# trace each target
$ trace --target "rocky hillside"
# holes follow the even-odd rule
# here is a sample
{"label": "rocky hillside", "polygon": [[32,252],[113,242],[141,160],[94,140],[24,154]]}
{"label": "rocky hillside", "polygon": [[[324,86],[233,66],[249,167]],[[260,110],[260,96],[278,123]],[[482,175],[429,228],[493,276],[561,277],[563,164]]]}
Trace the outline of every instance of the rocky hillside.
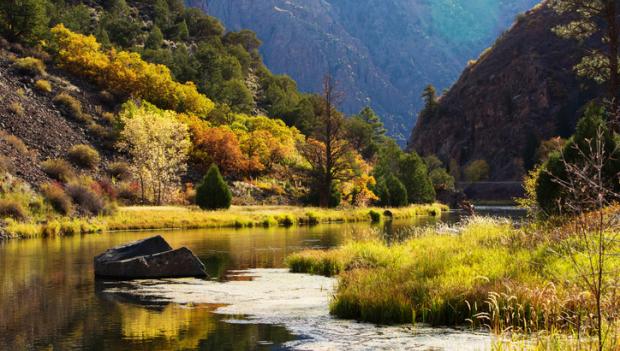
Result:
{"label": "rocky hillside", "polygon": [[458,0],[385,0],[381,1],[361,0],[326,1],[322,0],[185,0],[189,5],[201,8],[220,19],[231,31],[246,28],[256,31],[263,44],[261,51],[268,67],[276,73],[286,73],[295,79],[303,91],[319,91],[321,78],[327,71],[336,76],[347,96],[343,109],[351,114],[369,103],[382,116],[392,135],[404,141],[408,136],[422,103],[420,95],[425,85],[431,83],[442,89],[449,87],[470,59],[474,58],[514,21],[515,15],[532,7],[538,0],[484,0],[480,1]]}
{"label": "rocky hillside", "polygon": [[418,121],[410,141],[410,147],[423,154],[436,154],[446,162],[456,160],[461,167],[475,160],[483,159],[489,163],[491,180],[519,180],[527,169],[533,166],[536,150],[541,141],[556,136],[570,136],[585,104],[603,91],[601,87],[577,77],[572,68],[580,59],[579,55],[582,51],[577,42],[561,39],[551,32],[552,27],[566,20],[547,7],[542,5],[524,15],[493,47],[465,70],[457,82],[441,99],[435,112],[421,117]]}
{"label": "rocky hillside", "polygon": [[[17,70],[13,61],[20,56],[0,48],[0,150],[1,166],[9,168],[14,175],[34,185],[53,180],[42,170],[42,162],[49,159],[65,158],[71,146],[85,144],[97,149],[102,157],[102,165],[96,170],[92,171],[93,175],[104,170],[109,162],[115,157],[113,148],[106,147],[105,126],[108,122],[102,117],[107,109],[105,100],[100,96],[100,91],[49,66],[43,74],[32,75]],[[53,99],[61,92],[70,95],[80,104],[84,120],[68,119]],[[36,85],[38,80],[49,82],[51,90],[47,91]]]}

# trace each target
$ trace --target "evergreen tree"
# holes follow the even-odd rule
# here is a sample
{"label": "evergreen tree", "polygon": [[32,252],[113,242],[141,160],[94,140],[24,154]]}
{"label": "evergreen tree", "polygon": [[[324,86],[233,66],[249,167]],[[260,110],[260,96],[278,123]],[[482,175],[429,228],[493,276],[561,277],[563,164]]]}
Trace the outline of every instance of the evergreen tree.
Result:
{"label": "evergreen tree", "polygon": [[47,0],[2,0],[0,3],[0,29],[3,36],[12,41],[20,40],[27,42],[31,42],[35,40],[44,32],[49,20],[46,13]]}
{"label": "evergreen tree", "polygon": [[177,39],[183,41],[187,41],[189,38],[189,30],[187,24],[185,20],[183,20],[179,23],[178,23],[176,27]]}
{"label": "evergreen tree", "polygon": [[145,48],[155,50],[160,49],[163,43],[163,39],[164,39],[163,35],[160,29],[157,25],[154,25],[148,36],[146,41],[145,42]]}
{"label": "evergreen tree", "polygon": [[230,208],[232,199],[232,194],[228,186],[224,180],[217,166],[214,163],[207,172],[201,183],[196,190],[196,204],[202,209],[209,210],[226,209]]}
{"label": "evergreen tree", "polygon": [[399,179],[392,174],[388,174],[378,180],[378,182],[375,191],[380,200],[380,205],[386,207],[402,207],[408,205],[408,200],[407,189]]}
{"label": "evergreen tree", "polygon": [[433,85],[429,84],[430,85],[427,85],[423,92],[422,96],[425,104],[424,110],[431,111],[437,106],[437,96],[435,87]]}
{"label": "evergreen tree", "polygon": [[414,152],[413,152],[402,155],[399,162],[399,178],[407,189],[409,203],[432,203],[435,199],[436,194],[426,166],[422,159]]}
{"label": "evergreen tree", "polygon": [[371,107],[367,106],[362,109],[358,115],[362,120],[369,124],[372,129],[373,133],[373,139],[376,143],[380,143],[384,139],[386,131],[384,125],[381,121],[379,117]]}
{"label": "evergreen tree", "polygon": [[599,140],[598,131],[602,131],[603,138],[602,143],[604,152],[611,160],[605,164],[602,170],[604,176],[608,181],[608,188],[620,193],[620,184],[618,180],[620,172],[620,153],[618,149],[618,141],[614,134],[608,127],[604,118],[604,110],[600,107],[592,105],[587,109],[583,118],[579,121],[575,133],[560,152],[556,152],[550,155],[542,170],[536,182],[536,197],[540,209],[547,214],[559,214],[565,199],[570,194],[565,194],[558,182],[568,180],[566,164],[574,164],[578,165],[584,162],[584,157],[589,157],[595,143]]}

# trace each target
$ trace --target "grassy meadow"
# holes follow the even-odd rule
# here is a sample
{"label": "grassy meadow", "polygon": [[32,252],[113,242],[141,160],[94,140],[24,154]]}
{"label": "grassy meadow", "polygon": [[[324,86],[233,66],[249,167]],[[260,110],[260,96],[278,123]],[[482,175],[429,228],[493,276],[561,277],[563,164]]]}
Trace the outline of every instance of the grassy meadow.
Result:
{"label": "grassy meadow", "polygon": [[305,207],[281,206],[233,206],[230,210],[214,211],[204,211],[194,207],[169,206],[135,207],[121,207],[113,215],[88,218],[76,218],[62,217],[42,222],[25,223],[9,220],[6,229],[11,237],[41,237],[92,233],[108,231],[172,229],[229,228],[287,226],[299,226],[331,223],[376,222],[392,219],[404,219],[422,216],[439,216],[449,208],[440,204],[430,204],[428,205],[413,205],[408,207],[388,209],[378,208],[357,208],[325,209]]}

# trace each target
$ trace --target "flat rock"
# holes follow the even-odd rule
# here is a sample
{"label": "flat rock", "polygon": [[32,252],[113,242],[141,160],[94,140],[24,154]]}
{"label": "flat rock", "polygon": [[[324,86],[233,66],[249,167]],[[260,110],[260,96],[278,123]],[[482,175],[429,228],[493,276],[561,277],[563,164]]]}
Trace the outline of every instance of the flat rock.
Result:
{"label": "flat rock", "polygon": [[110,249],[94,258],[95,276],[122,279],[155,278],[190,277],[202,277],[207,275],[203,264],[188,248],[184,247],[175,250],[160,236],[155,236]]}

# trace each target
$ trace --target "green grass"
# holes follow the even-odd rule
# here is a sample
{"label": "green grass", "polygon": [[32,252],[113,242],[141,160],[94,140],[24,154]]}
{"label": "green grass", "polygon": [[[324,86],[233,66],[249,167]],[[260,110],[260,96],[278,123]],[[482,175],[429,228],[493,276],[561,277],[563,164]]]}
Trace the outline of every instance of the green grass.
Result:
{"label": "green grass", "polygon": [[[421,322],[433,325],[468,325],[474,327],[487,327],[500,334],[507,330],[531,333],[546,330],[570,330],[572,321],[559,316],[581,304],[571,286],[562,283],[570,278],[569,261],[549,253],[551,244],[541,236],[534,235],[530,229],[515,229],[509,221],[480,217],[472,219],[458,227],[430,228],[423,230],[404,242],[389,246],[379,241],[353,242],[329,251],[305,251],[288,256],[286,261],[291,271],[331,276],[338,275],[339,284],[330,305],[330,312],[338,317],[385,324]],[[576,317],[579,311],[571,311]]]}
{"label": "green grass", "polygon": [[[90,233],[108,231],[169,229],[229,228],[289,226],[297,226],[332,223],[369,222],[378,220],[376,213],[383,215],[385,209],[373,208],[328,209],[280,206],[235,206],[225,211],[203,211],[194,207],[185,207],[164,206],[160,207],[120,207],[114,215],[91,218],[77,218],[61,217],[44,222],[23,223],[9,220],[6,230],[10,237],[39,237]],[[448,210],[444,205],[433,204],[431,205],[417,205],[396,209],[389,209],[393,219],[404,219],[422,216],[441,216],[442,212]]]}

